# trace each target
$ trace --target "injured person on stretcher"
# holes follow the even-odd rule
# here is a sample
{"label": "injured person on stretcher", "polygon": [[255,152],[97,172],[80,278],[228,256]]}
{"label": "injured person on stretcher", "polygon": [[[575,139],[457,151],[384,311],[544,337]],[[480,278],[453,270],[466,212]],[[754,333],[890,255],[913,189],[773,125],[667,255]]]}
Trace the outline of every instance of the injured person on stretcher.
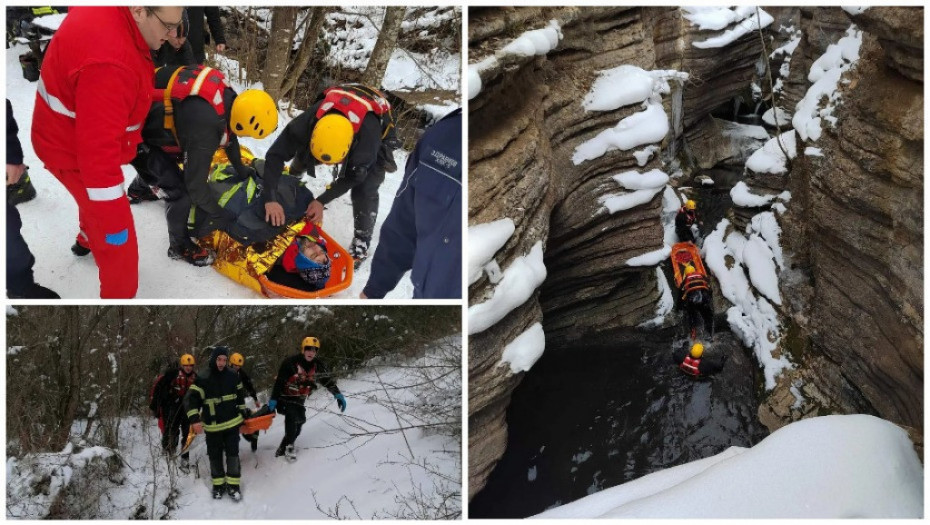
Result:
{"label": "injured person on stretcher", "polygon": [[266,272],[268,279],[293,289],[311,292],[319,291],[325,287],[330,277],[331,263],[327,248],[327,242],[315,224],[307,222],[294,235],[289,237],[285,249],[281,252],[283,236],[292,231],[287,227],[304,218],[315,195],[295,176],[283,175],[278,185],[276,199],[285,211],[286,225],[274,226],[265,220],[264,200],[261,196],[261,177],[264,164],[259,158],[252,163],[254,173],[243,180],[229,163],[218,163],[214,165],[209,178],[209,186],[218,203],[227,213],[222,221],[197,213],[197,208],[192,209],[188,222],[190,236],[201,239],[200,246],[220,238],[213,234],[219,230],[236,242],[213,243],[219,260],[235,263],[236,259],[244,256],[243,247],[252,247],[254,252],[267,254],[266,259],[275,259]]}

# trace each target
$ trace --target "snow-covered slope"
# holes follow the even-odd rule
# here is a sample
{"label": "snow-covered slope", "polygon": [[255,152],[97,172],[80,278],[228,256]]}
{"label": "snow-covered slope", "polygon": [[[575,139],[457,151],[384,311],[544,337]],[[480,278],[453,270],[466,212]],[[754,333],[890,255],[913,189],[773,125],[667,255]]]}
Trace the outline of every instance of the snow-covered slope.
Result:
{"label": "snow-covered slope", "polygon": [[[11,101],[31,179],[38,192],[36,199],[18,206],[23,220],[23,235],[36,259],[35,281],[54,290],[64,298],[99,298],[99,284],[96,265],[91,256],[80,258],[71,254],[70,249],[78,230],[76,205],[64,187],[46,170],[35,154],[30,141],[32,117],[37,84],[25,80],[21,74],[18,56],[29,50],[25,46],[16,45],[6,51],[6,95]],[[228,279],[210,268],[199,268],[167,257],[168,239],[163,202],[148,202],[131,206],[139,242],[140,260],[138,298],[216,299],[257,298],[258,294]],[[353,235],[353,219],[350,195],[346,194],[329,204],[324,214],[324,227],[341,245],[348,247]],[[379,191],[380,196],[378,217],[370,253],[377,249],[381,226],[388,213],[403,175],[407,152],[397,149],[394,158],[400,168],[394,173],[387,175]],[[368,279],[371,264],[369,258],[355,274],[351,288],[334,296],[338,298],[357,298]],[[261,158],[288,122],[282,118],[276,132],[263,141],[247,138],[239,140]],[[309,178],[308,186],[317,196],[331,179],[329,169],[320,167],[315,178]],[[407,275],[387,298],[411,298],[414,288]],[[135,170],[129,165],[123,167],[127,187],[135,176]],[[224,68],[231,68],[236,62],[223,59]],[[247,88],[232,82],[238,90]]]}
{"label": "snow-covered slope", "polygon": [[[297,440],[298,458],[293,464],[273,455],[284,434],[284,417],[277,415],[270,429],[260,435],[258,449],[254,454],[246,441],[240,441],[243,501],[237,503],[228,498],[213,501],[205,440],[199,435],[191,448],[191,462],[196,464],[196,473],[182,474],[160,454],[160,436],[155,420],[127,417],[121,421],[118,454],[124,463],[119,478],[98,501],[85,501],[84,506],[97,509],[93,518],[247,519],[318,519],[337,516],[352,519],[457,517],[461,503],[461,460],[458,428],[440,429],[435,420],[410,411],[413,404],[421,409],[440,402],[451,407],[461,392],[461,374],[454,356],[460,354],[462,344],[451,339],[425,357],[393,365],[371,365],[351,378],[338,381],[348,403],[346,413],[340,413],[332,396],[325,389],[312,394],[307,403],[307,422]],[[112,456],[110,449],[89,447],[77,454],[70,443],[63,452],[7,459],[7,516],[36,519],[47,516],[57,494],[75,478],[90,456]],[[49,490],[36,494],[35,488],[47,475]],[[259,394],[263,402],[268,392]]]}
{"label": "snow-covered slope", "polygon": [[783,427],[750,449],[732,447],[718,455],[655,473],[540,514],[538,518],[913,518],[923,517],[923,468],[910,440],[902,429],[887,421],[868,415],[812,417]]}

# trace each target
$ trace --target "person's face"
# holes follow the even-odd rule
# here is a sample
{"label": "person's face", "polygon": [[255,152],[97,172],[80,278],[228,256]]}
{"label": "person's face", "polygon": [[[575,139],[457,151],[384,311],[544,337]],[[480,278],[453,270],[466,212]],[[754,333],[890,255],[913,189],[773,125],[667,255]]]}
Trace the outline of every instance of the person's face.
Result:
{"label": "person's face", "polygon": [[230,364],[230,368],[235,371],[238,371],[241,367],[238,365]]}
{"label": "person's face", "polygon": [[163,6],[150,11],[145,6],[134,6],[130,8],[134,19],[143,37],[150,49],[157,50],[171,37],[177,37],[177,28],[182,21],[183,7],[169,6]]}
{"label": "person's face", "polygon": [[322,265],[326,263],[328,259],[326,251],[318,244],[307,239],[301,239],[301,253],[310,260],[318,264]]}
{"label": "person's face", "polygon": [[168,41],[174,49],[179,50],[183,46],[186,41],[186,37],[168,37]]}
{"label": "person's face", "polygon": [[219,355],[216,359],[217,369],[221,371],[224,369],[227,363],[228,358],[224,355]]}
{"label": "person's face", "polygon": [[194,367],[193,365],[182,365],[182,369],[185,374],[189,374],[193,371]]}
{"label": "person's face", "polygon": [[314,347],[305,347],[303,351],[303,354],[306,360],[310,361],[314,359],[317,353],[317,349]]}

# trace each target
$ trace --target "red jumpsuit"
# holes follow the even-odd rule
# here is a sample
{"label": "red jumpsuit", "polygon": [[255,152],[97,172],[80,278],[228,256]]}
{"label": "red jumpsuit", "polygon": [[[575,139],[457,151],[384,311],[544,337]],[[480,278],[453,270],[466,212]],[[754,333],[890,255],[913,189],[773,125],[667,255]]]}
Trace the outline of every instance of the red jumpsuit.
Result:
{"label": "red jumpsuit", "polygon": [[50,43],[45,56],[38,85],[31,137],[35,151],[46,167],[69,191],[77,203],[79,214],[79,242],[91,249],[98,267],[102,298],[131,298],[136,294],[138,283],[138,249],[132,214],[123,190],[124,176],[120,166],[131,161],[141,140],[141,128],[151,103],[154,66],[149,49],[128,7],[76,7],[71,9]]}

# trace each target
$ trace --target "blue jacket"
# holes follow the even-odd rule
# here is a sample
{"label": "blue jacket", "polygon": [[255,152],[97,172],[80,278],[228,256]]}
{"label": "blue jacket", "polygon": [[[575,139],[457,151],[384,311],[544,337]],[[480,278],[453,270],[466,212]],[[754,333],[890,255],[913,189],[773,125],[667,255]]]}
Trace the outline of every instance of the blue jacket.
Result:
{"label": "blue jacket", "polygon": [[408,159],[403,180],[380,233],[380,240],[373,259],[370,277],[363,291],[368,298],[383,298],[385,294],[394,288],[407,270],[412,270],[411,279],[414,285],[414,298],[461,298],[462,264],[462,176],[461,156],[462,126],[461,109],[457,109],[427,129]]}

